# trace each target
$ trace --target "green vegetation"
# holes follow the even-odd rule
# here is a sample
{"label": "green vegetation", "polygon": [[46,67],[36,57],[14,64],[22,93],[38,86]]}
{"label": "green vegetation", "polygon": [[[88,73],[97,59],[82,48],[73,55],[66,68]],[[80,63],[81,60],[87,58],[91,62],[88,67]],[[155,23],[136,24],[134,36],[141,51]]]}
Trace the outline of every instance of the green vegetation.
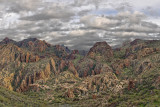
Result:
{"label": "green vegetation", "polygon": [[122,50],[114,52],[114,58],[117,58],[124,59],[125,53],[125,49]]}
{"label": "green vegetation", "polygon": [[77,54],[75,55],[76,59],[73,60],[73,62],[75,65],[78,64],[78,63],[82,57],[83,56]]}
{"label": "green vegetation", "polygon": [[[128,107],[128,105],[131,106],[149,107],[158,107],[160,104],[160,91],[157,89],[151,89],[149,90],[148,88],[144,88],[140,90],[135,91],[137,90],[133,90],[129,91],[126,89],[123,94],[112,96],[109,100],[109,104],[107,105],[115,104],[119,107]],[[140,85],[139,89],[141,87]]]}
{"label": "green vegetation", "polygon": [[121,74],[117,76],[119,77],[118,78],[122,79],[135,78],[135,77],[134,73],[131,67],[127,68],[128,67],[124,68]]}
{"label": "green vegetation", "polygon": [[22,94],[11,91],[9,91],[9,90],[2,87],[0,87],[0,106],[3,107],[14,107],[12,106],[19,107],[32,107],[30,106],[39,107],[44,107],[48,104],[37,99],[34,99]]}

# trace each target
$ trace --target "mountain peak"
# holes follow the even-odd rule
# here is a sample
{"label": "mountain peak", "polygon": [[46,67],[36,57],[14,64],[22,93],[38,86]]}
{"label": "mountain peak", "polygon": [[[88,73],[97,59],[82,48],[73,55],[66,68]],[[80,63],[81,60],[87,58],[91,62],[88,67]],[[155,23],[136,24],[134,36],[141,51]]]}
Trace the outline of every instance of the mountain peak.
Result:
{"label": "mountain peak", "polygon": [[96,46],[101,47],[101,46],[104,47],[111,48],[106,41],[102,41],[104,42],[96,42],[94,46],[92,47],[98,47]]}
{"label": "mountain peak", "polygon": [[145,41],[141,39],[136,39],[129,44],[131,45],[136,45]]}
{"label": "mountain peak", "polygon": [[15,41],[11,39],[10,39],[7,37],[5,37],[0,43],[2,44],[15,43]]}
{"label": "mountain peak", "polygon": [[48,47],[52,46],[51,45],[43,40],[43,41],[36,38],[27,38],[29,39],[24,39],[24,40],[19,42],[18,45],[20,47],[25,47],[32,51],[34,50],[35,51],[39,51],[40,52],[45,51]]}
{"label": "mountain peak", "polygon": [[10,38],[6,37],[2,40],[10,40],[8,39]]}
{"label": "mountain peak", "polygon": [[39,40],[36,38],[26,38],[28,39],[24,39],[23,41],[27,41],[25,42],[32,41],[33,42]]}
{"label": "mountain peak", "polygon": [[99,42],[95,43],[95,45],[89,50],[88,55],[90,57],[94,59],[99,59],[97,57],[102,56],[104,57],[100,59],[107,60],[109,60],[112,56],[113,58],[113,53],[112,48],[106,43],[108,42],[102,41],[104,42]]}

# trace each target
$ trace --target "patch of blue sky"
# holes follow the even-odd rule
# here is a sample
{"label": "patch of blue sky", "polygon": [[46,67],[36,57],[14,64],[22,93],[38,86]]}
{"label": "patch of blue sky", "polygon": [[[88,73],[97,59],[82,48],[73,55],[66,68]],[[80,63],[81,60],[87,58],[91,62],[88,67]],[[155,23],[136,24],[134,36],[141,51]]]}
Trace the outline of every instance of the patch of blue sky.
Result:
{"label": "patch of blue sky", "polygon": [[115,15],[119,12],[116,10],[107,10],[109,9],[105,10],[106,9],[102,10],[95,10],[91,11],[91,14],[100,15],[105,15],[106,16],[111,15]]}

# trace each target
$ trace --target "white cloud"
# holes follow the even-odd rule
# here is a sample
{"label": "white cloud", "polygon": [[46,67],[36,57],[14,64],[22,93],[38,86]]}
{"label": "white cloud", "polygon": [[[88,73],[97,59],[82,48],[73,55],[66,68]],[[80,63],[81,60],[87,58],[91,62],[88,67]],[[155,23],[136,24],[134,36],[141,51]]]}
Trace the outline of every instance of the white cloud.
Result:
{"label": "white cloud", "polygon": [[148,35],[146,33],[142,33],[132,32],[116,32],[112,34],[115,34],[113,35],[120,36],[126,36],[130,37],[131,36],[135,36],[146,37]]}
{"label": "white cloud", "polygon": [[160,0],[128,0],[129,3],[133,5],[135,9],[140,9],[138,10],[143,9],[144,9],[148,7],[153,7],[153,8],[158,6],[159,4],[160,6]]}
{"label": "white cloud", "polygon": [[159,18],[160,14],[159,10],[160,0],[99,0],[0,0],[0,30],[1,34],[0,35],[0,39],[6,36],[8,36],[16,40],[20,40],[24,38],[31,37],[36,37],[40,39],[43,39],[53,44],[58,43],[64,44],[73,48],[78,48],[82,49],[83,48],[87,49],[97,41],[106,41],[113,45],[119,44],[124,41],[128,39],[138,38],[142,38],[146,37],[147,38],[158,39],[160,35],[160,27],[159,29],[160,22]]}
{"label": "white cloud", "polygon": [[0,20],[0,28],[3,29],[4,28],[5,29],[10,28],[14,28],[18,22],[18,20],[17,20],[20,16],[18,14],[14,13],[9,13],[2,15],[2,18]]}
{"label": "white cloud", "polygon": [[158,17],[154,18],[156,17],[151,17],[145,20],[146,21],[152,23],[154,23],[160,26],[160,18],[156,18]]}
{"label": "white cloud", "polygon": [[74,36],[84,36],[85,34],[95,32],[95,30],[72,30],[74,31],[70,31],[69,34],[69,35]]}
{"label": "white cloud", "polygon": [[102,28],[113,25],[117,24],[119,22],[116,20],[114,20],[103,17],[92,15],[86,15],[88,16],[84,16],[81,18],[81,22],[85,24],[86,26],[98,28]]}

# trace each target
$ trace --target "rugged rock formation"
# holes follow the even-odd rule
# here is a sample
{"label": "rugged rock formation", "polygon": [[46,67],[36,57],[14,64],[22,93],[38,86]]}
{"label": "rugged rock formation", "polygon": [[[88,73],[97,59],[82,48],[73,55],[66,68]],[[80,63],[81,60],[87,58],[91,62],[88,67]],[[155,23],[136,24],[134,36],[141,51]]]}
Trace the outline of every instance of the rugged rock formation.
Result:
{"label": "rugged rock formation", "polygon": [[112,68],[107,65],[108,64],[104,64],[97,62],[96,62],[93,60],[89,58],[86,58],[82,59],[79,63],[77,67],[76,67],[80,77],[86,77],[91,75],[95,75],[99,74],[103,72],[113,72]]}
{"label": "rugged rock formation", "polygon": [[68,89],[66,93],[65,94],[66,97],[70,98],[74,98],[75,96],[73,92],[73,89]]}
{"label": "rugged rock formation", "polygon": [[131,80],[129,80],[128,86],[128,90],[134,89],[135,87],[135,81]]}
{"label": "rugged rock formation", "polygon": [[71,71],[77,78],[79,76],[77,71],[74,65],[71,61],[63,60],[61,60],[59,66],[58,71],[59,69],[59,73],[64,71],[68,71],[66,70]]}
{"label": "rugged rock formation", "polygon": [[101,92],[110,90],[111,91],[117,92],[121,90],[122,88],[123,90],[123,86],[121,86],[125,83],[121,82],[120,84],[120,82],[117,78],[112,72],[107,72],[109,73],[104,73],[99,75],[93,76],[95,77],[90,77],[86,78],[85,82],[84,82],[88,90],[92,90],[94,92]]}
{"label": "rugged rock formation", "polygon": [[60,57],[58,58],[66,59],[69,54],[70,50],[68,50],[68,48],[60,45],[56,45],[52,47],[56,56]]}
{"label": "rugged rock formation", "polygon": [[[87,55],[83,56],[80,54],[78,50],[73,50],[72,52],[64,46],[58,45],[52,46],[44,41],[41,41],[35,38],[27,39],[19,42],[15,42],[7,38],[5,38],[0,44],[0,85],[10,90],[14,90],[18,92],[31,91],[36,91],[42,99],[45,98],[43,95],[47,95],[46,102],[49,98],[51,102],[60,102],[67,103],[63,100],[74,101],[84,101],[84,99],[91,99],[93,101],[102,101],[104,98],[108,105],[113,105],[108,103],[111,101],[116,101],[116,105],[122,101],[126,96],[121,98],[121,96],[129,91],[130,93],[138,92],[143,93],[143,89],[152,92],[146,92],[152,94],[156,93],[159,88],[160,90],[160,75],[159,71],[160,65],[160,41],[152,41],[136,40],[130,43],[126,43],[123,47],[116,49],[112,50],[110,46],[105,42],[97,42],[90,50]],[[120,101],[116,100],[114,100],[116,95],[120,98]],[[111,96],[114,99],[110,99]],[[68,100],[69,97],[72,100]],[[151,95],[149,94],[147,97]]]}
{"label": "rugged rock formation", "polygon": [[[40,81],[44,82],[48,79],[50,78],[51,73],[52,73],[56,74],[57,72],[55,62],[52,58],[50,59],[45,59],[47,60],[42,63],[44,64],[40,63],[42,62],[35,64],[33,67],[32,64],[29,64],[24,70],[23,68],[23,72],[22,72],[19,72],[19,74],[15,76],[16,80],[13,82],[17,84],[17,86],[14,86],[18,88],[16,90],[20,92],[22,92],[28,90],[28,89],[30,85],[35,83],[36,81]],[[27,73],[25,74],[21,74],[24,72],[24,73]],[[32,72],[33,71],[35,72]]]}
{"label": "rugged rock formation", "polygon": [[158,41],[148,41],[137,39],[130,43],[130,46],[126,49],[125,56],[126,58],[135,59],[140,59],[149,55],[159,52],[160,50],[157,46],[153,47],[155,45],[157,44],[155,43],[159,44]]}
{"label": "rugged rock formation", "polygon": [[113,52],[110,46],[105,42],[98,42],[89,50],[91,51],[89,51],[87,56],[97,61],[111,61],[111,60],[113,57]]}
{"label": "rugged rock formation", "polygon": [[35,81],[40,80],[45,80],[50,77],[51,72],[57,73],[55,61],[51,58],[50,60],[44,60],[39,62],[39,58],[38,56],[33,54],[33,53],[20,48],[17,46],[13,44],[4,44],[6,45],[1,45],[0,50],[0,68],[1,74],[0,78],[1,82],[0,84],[5,87],[11,90],[15,89],[20,92],[27,90],[30,84],[33,84]]}
{"label": "rugged rock formation", "polygon": [[105,73],[104,73],[94,76],[88,77],[83,79],[83,82],[77,84],[77,86],[76,84],[74,88],[72,88],[72,90],[70,94],[73,95],[79,95],[77,96],[88,95],[90,93],[96,93],[111,92],[118,93],[116,92],[121,92],[124,87],[123,86],[128,82],[123,81],[119,81],[115,75],[113,74],[115,73],[109,72]]}
{"label": "rugged rock formation", "polygon": [[24,50],[13,44],[8,44],[6,45],[2,45],[0,48],[0,54],[1,52],[0,56],[0,60],[1,64],[2,65],[6,63],[7,64],[11,62],[17,61],[26,62],[26,63],[31,62],[35,62],[39,61],[39,56],[35,55],[31,52],[26,52],[28,51]]}
{"label": "rugged rock formation", "polygon": [[22,54],[24,53],[20,54],[20,61],[23,62],[29,63],[30,62],[35,62],[39,61],[40,57],[39,59],[39,56],[31,54],[27,52],[28,53]]}
{"label": "rugged rock formation", "polygon": [[69,60],[73,60],[77,58],[76,54],[77,55],[79,55],[79,51],[77,50],[73,50],[69,56],[68,57]]}
{"label": "rugged rock formation", "polygon": [[7,37],[3,39],[0,43],[1,45],[4,44],[9,44],[10,43],[15,44],[16,42],[14,40],[10,39]]}
{"label": "rugged rock formation", "polygon": [[48,48],[52,46],[45,41],[42,41],[35,38],[28,38],[30,39],[26,39],[22,41],[18,42],[18,46],[21,47],[23,47],[29,49],[31,51],[35,51],[42,52],[46,50]]}

